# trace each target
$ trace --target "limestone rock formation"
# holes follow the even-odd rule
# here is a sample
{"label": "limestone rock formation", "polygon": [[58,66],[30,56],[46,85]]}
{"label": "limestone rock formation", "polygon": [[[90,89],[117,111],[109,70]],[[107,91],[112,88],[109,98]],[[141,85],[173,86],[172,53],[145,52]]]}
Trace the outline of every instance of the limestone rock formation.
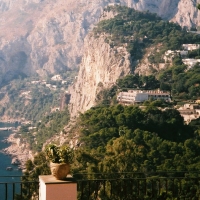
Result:
{"label": "limestone rock formation", "polygon": [[72,117],[76,117],[79,112],[83,112],[95,105],[95,100],[97,93],[103,89],[110,88],[115,83],[118,78],[127,75],[130,71],[131,66],[130,59],[130,54],[127,52],[126,47],[117,47],[111,48],[109,44],[105,43],[105,37],[106,36],[102,35],[98,38],[94,38],[93,34],[89,34],[85,40],[85,44],[84,53],[78,76],[76,81],[69,90],[70,95],[71,93],[70,108],[70,112]]}
{"label": "limestone rock formation", "polygon": [[[92,29],[93,25],[97,23],[102,13],[104,7],[116,1],[112,0],[64,0],[0,0],[0,67],[1,73],[0,78],[0,82],[8,82],[14,78],[19,76],[37,74],[41,76],[45,76],[49,74],[60,73],[70,68],[79,67],[83,53],[83,41],[88,32]],[[121,5],[125,5],[140,10],[148,10],[151,12],[155,12],[165,19],[180,23],[183,26],[191,27],[194,26],[199,26],[199,12],[196,8],[196,4],[200,2],[199,0],[120,0]]]}
{"label": "limestone rock formation", "polygon": [[[113,50],[109,45],[104,42],[105,37],[101,36],[99,39],[95,39],[92,35],[86,37],[85,44],[85,49],[78,77],[75,84],[70,88],[69,92],[71,96],[70,107],[70,112],[72,117],[76,117],[80,111],[82,113],[90,108],[95,105],[96,101],[96,97],[99,91],[103,89],[106,89],[112,86],[118,78],[129,73],[131,68],[130,57],[125,47],[119,47]],[[176,8],[174,2],[157,1],[157,7],[152,11],[159,13],[164,18],[170,18],[166,13],[166,7],[169,7],[171,18],[176,13],[176,9],[173,10],[172,8]],[[149,6],[148,1],[138,1],[138,4],[135,4],[136,9],[143,10]],[[162,63],[158,66],[151,66],[146,59],[142,65],[148,66],[150,68],[156,68],[157,70],[163,68]],[[113,13],[103,13],[106,14],[101,17],[101,20],[110,18],[114,17]],[[146,71],[146,76],[152,70]],[[131,2],[127,2],[132,8],[133,4],[129,4]],[[121,48],[122,52],[118,51]],[[124,64],[118,64],[122,62]]]}
{"label": "limestone rock formation", "polygon": [[20,73],[28,75],[37,74],[44,76],[51,74],[64,72],[69,68],[77,68],[81,61],[83,44],[83,40],[92,25],[98,21],[104,6],[104,1],[97,1],[92,3],[88,1],[56,0],[56,4],[54,0],[16,0],[8,1],[0,0],[0,67],[1,73],[0,78],[0,82],[8,82]]}
{"label": "limestone rock formation", "polygon": [[200,0],[193,0],[195,1],[189,0],[181,0],[178,5],[176,14],[173,16],[172,17],[171,21],[175,22],[179,24],[183,27],[199,27],[200,25],[200,11],[197,9],[196,8],[197,4],[200,3]]}

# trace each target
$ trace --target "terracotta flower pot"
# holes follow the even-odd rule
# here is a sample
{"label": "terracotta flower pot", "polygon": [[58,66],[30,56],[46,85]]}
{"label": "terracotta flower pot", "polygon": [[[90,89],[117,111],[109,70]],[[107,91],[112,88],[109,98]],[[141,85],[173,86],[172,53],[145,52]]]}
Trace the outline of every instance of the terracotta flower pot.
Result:
{"label": "terracotta flower pot", "polygon": [[54,163],[50,162],[50,167],[51,173],[56,179],[60,180],[65,179],[68,174],[69,174],[70,170],[70,165],[67,163]]}

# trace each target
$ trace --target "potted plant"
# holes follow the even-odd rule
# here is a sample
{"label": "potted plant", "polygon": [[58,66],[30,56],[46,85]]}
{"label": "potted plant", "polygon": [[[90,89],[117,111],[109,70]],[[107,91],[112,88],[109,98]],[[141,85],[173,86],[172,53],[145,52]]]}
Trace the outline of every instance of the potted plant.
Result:
{"label": "potted plant", "polygon": [[70,165],[73,161],[74,155],[74,150],[68,146],[64,145],[62,146],[58,146],[54,144],[48,144],[45,149],[45,153],[47,158],[50,162],[50,167],[52,175],[57,179],[61,180],[66,178],[70,171]]}

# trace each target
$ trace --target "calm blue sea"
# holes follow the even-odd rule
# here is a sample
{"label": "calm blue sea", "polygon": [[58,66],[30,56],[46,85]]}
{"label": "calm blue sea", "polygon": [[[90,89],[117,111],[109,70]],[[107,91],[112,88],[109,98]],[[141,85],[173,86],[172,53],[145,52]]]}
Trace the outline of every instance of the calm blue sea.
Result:
{"label": "calm blue sea", "polygon": [[[20,180],[20,178],[14,176],[20,176],[22,175],[22,171],[18,169],[18,166],[12,165],[11,162],[11,157],[0,152],[0,198],[1,200],[5,199],[5,184],[1,184],[1,183],[8,182],[16,182]],[[9,131],[0,131],[0,150],[1,150],[9,146],[9,144],[2,142],[13,132]],[[8,184],[8,193],[7,200],[12,199],[12,184]],[[7,171],[6,168],[8,167],[12,167],[13,170],[11,171]],[[16,193],[19,189],[19,185],[16,189]],[[5,176],[10,176],[8,177],[3,177]],[[0,126],[0,127],[4,127],[2,126]]]}

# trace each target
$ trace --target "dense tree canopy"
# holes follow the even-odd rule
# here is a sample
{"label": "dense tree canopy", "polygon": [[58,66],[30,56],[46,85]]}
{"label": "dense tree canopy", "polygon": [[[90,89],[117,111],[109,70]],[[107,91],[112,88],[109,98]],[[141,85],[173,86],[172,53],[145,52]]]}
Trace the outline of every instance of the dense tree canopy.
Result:
{"label": "dense tree canopy", "polygon": [[31,150],[35,152],[40,152],[42,149],[43,145],[46,141],[47,140],[55,135],[60,133],[61,131],[65,132],[63,130],[64,126],[68,123],[69,119],[70,116],[67,108],[63,111],[58,111],[44,117],[43,117],[41,121],[37,123],[36,127],[33,127],[35,128],[29,130],[30,124],[21,126],[19,133],[21,137],[26,138],[27,141],[30,145]]}
{"label": "dense tree canopy", "polygon": [[[133,105],[129,106],[124,106],[120,104],[116,104],[115,98],[117,90],[140,89],[159,89],[171,91],[174,97],[178,99],[187,99],[191,98],[196,99],[200,96],[200,85],[199,64],[189,69],[183,64],[180,57],[174,57],[172,66],[163,70],[156,76],[151,75],[149,76],[129,75],[119,79],[115,85],[110,89],[100,92],[97,96],[97,101],[102,102],[97,106],[92,108],[79,116],[75,130],[79,135],[79,140],[78,147],[75,151],[75,161],[72,165],[72,171],[74,174],[79,173],[86,173],[87,178],[96,178],[96,173],[135,172],[147,172],[170,171],[196,171],[200,170],[200,130],[199,119],[194,120],[188,125],[185,124],[183,118],[177,110],[169,108],[163,109],[157,107],[163,107],[164,103],[160,101],[146,101],[142,108]],[[173,23],[166,22],[154,14],[147,12],[139,12],[129,8],[121,7],[107,7],[108,11],[111,9],[118,14],[112,19],[101,21],[94,31],[97,37],[100,32],[104,32],[108,34],[107,42],[112,46],[127,42],[129,51],[134,59],[140,58],[145,47],[152,44],[161,44],[162,47],[161,52],[167,49],[175,49],[180,48],[183,43],[190,43],[199,41],[199,36],[188,33],[179,26]],[[62,130],[65,122],[70,118],[67,112],[63,113],[58,113],[45,118],[37,125],[35,138],[30,134],[30,141],[35,149],[35,139],[40,144],[36,147],[41,149],[44,140]],[[49,172],[43,153],[37,155],[34,161],[28,161],[26,165],[27,170],[26,175],[36,176],[40,173],[44,174]],[[21,132],[23,136],[30,132],[27,127],[22,127]],[[154,62],[159,60],[159,55],[149,58]],[[180,183],[184,186],[184,181]]]}
{"label": "dense tree canopy", "polygon": [[200,88],[199,86],[200,82],[200,75],[199,64],[196,64],[195,66],[188,70],[187,69],[186,65],[185,65],[181,63],[173,63],[173,66],[165,70],[164,70],[159,74],[158,79],[160,82],[160,89],[163,90],[170,90],[172,91],[172,95],[174,99],[181,99],[185,100],[190,99],[198,99],[200,96],[200,92],[199,94]]}

